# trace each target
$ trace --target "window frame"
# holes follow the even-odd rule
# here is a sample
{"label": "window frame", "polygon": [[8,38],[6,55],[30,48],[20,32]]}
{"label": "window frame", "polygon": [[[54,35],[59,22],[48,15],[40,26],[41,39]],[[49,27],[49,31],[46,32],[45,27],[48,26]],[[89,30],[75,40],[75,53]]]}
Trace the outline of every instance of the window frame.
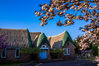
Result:
{"label": "window frame", "polygon": [[[40,49],[48,49],[47,45],[41,45]],[[43,46],[44,46],[44,47],[43,48]]]}
{"label": "window frame", "polygon": [[67,52],[65,53],[63,54],[65,55],[70,55],[70,48],[62,48]]}
{"label": "window frame", "polygon": [[[15,58],[20,58],[20,48],[15,48]],[[18,53],[19,56],[17,56],[16,52],[17,54],[17,49],[19,52],[18,51],[19,55]]]}
{"label": "window frame", "polygon": [[6,58],[7,54],[6,56],[7,52],[6,54],[6,48],[4,48],[5,49],[4,53],[5,51],[5,56],[3,57],[3,48],[1,50],[1,58],[2,58]]}
{"label": "window frame", "polygon": [[43,48],[46,48],[46,45],[42,45]]}

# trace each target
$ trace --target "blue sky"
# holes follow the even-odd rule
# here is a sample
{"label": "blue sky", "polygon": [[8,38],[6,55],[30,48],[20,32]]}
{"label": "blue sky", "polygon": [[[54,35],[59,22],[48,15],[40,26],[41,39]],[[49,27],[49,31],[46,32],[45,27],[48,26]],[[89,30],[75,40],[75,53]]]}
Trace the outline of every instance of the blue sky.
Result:
{"label": "blue sky", "polygon": [[79,29],[80,26],[84,26],[85,24],[89,24],[83,21],[76,20],[76,23],[73,25],[65,27],[63,25],[62,27],[56,26],[56,22],[57,22],[59,18],[55,18],[54,20],[49,21],[49,23],[43,27],[40,26],[40,21],[38,19],[40,18],[36,17],[35,13],[34,15],[34,10],[38,10],[40,9],[38,5],[41,3],[47,3],[50,1],[48,0],[0,0],[0,28],[4,28],[15,29],[27,29],[28,27],[29,31],[34,32],[41,32],[46,34],[46,36],[52,36],[57,35],[65,31],[68,31],[73,39],[75,39],[78,35],[82,35],[84,33],[80,30]]}

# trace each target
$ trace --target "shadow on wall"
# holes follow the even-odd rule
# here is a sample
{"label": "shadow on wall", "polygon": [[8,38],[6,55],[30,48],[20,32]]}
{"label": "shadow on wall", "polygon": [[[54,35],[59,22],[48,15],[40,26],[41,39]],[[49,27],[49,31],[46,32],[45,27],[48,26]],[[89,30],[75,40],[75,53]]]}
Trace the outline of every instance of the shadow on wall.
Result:
{"label": "shadow on wall", "polygon": [[61,45],[62,41],[57,41],[56,43],[55,41],[52,48],[57,48],[55,49],[61,48]]}

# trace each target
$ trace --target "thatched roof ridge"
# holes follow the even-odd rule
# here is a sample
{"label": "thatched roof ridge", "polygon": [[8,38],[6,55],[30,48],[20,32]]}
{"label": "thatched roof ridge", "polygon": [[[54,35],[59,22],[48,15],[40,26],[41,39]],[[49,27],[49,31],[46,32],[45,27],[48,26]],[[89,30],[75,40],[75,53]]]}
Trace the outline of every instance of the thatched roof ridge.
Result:
{"label": "thatched roof ridge", "polygon": [[32,33],[35,34],[41,34],[41,32],[30,32],[31,35]]}
{"label": "thatched roof ridge", "polygon": [[53,37],[57,37],[62,35],[62,33],[63,35],[65,31],[57,35],[53,36],[48,36],[48,38]]}
{"label": "thatched roof ridge", "polygon": [[28,40],[29,48],[32,48],[32,42],[29,30],[27,28],[27,32]]}
{"label": "thatched roof ridge", "polygon": [[0,30],[15,30],[19,31],[17,30],[25,31],[28,29],[10,29],[4,28],[0,28]]}
{"label": "thatched roof ridge", "polygon": [[37,45],[35,46],[39,47],[42,43],[44,40],[48,45],[49,47],[50,45],[50,44],[48,40],[47,39],[47,38],[43,32],[41,35],[40,33],[38,40],[37,41]]}
{"label": "thatched roof ridge", "polygon": [[66,30],[64,33],[64,35],[62,41],[61,47],[63,47],[65,45],[67,40],[69,40],[71,42],[74,47],[75,47],[75,46],[72,39],[70,35]]}

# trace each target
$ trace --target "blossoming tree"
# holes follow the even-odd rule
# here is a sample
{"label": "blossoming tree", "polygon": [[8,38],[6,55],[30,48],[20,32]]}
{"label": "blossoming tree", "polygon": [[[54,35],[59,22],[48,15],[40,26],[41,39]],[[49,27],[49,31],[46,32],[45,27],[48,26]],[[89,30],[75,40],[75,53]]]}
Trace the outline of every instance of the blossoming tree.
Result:
{"label": "blossoming tree", "polygon": [[0,48],[4,48],[8,47],[8,44],[5,38],[5,35],[4,34],[0,34]]}
{"label": "blossoming tree", "polygon": [[[90,44],[96,44],[96,43],[99,39],[99,34],[98,36],[99,31],[97,29],[98,24],[99,20],[99,10],[98,12],[99,8],[99,1],[97,0],[50,0],[49,4],[45,3],[46,4],[42,4],[38,5],[42,8],[38,11],[35,11],[36,16],[40,16],[41,24],[39,25],[43,26],[47,24],[49,20],[51,20],[55,18],[53,17],[60,16],[58,17],[63,18],[66,20],[64,21],[60,21],[60,20],[55,24],[58,26],[66,26],[71,25],[75,23],[75,20],[83,20],[87,21],[85,22],[90,21],[90,24],[86,25],[84,26],[86,27],[81,27],[82,31],[86,32],[85,33],[82,37],[84,38],[80,40],[79,45],[80,46],[82,47],[81,50],[84,50],[89,47],[88,42],[87,44],[87,40],[89,40]],[[73,13],[71,11],[72,9]],[[79,13],[81,14],[76,14]]]}

